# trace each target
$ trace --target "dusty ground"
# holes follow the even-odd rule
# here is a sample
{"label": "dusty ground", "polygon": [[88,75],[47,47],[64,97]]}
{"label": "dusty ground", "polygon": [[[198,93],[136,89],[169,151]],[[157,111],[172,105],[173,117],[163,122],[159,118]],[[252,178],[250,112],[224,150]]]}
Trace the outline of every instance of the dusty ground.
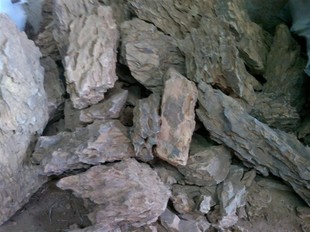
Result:
{"label": "dusty ground", "polygon": [[[277,180],[265,178],[263,179],[257,179],[257,184],[253,185],[248,198],[249,202],[245,208],[244,214],[245,218],[239,220],[238,224],[239,230],[234,231],[243,231],[239,229],[244,228],[243,232],[310,232],[310,219],[301,219],[296,214],[296,207],[306,206],[304,202],[288,187]],[[6,223],[0,227],[0,232],[65,232],[70,228],[85,227],[91,224],[87,218],[87,212],[83,206],[83,202],[68,192],[60,190],[55,186],[55,182],[51,182],[44,186],[31,198],[30,202]]]}

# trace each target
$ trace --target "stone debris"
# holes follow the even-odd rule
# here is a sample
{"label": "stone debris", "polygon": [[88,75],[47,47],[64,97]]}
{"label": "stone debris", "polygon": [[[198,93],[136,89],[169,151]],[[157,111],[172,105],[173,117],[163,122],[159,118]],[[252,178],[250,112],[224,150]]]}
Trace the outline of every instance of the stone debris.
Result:
{"label": "stone debris", "polygon": [[[310,142],[308,80],[303,72],[307,60],[303,42],[292,35],[287,26],[277,22],[275,9],[280,9],[286,3],[282,0],[211,0],[205,1],[155,0],[38,0],[29,0],[25,10],[30,14],[25,33],[18,31],[5,15],[0,14],[0,26],[5,29],[0,32],[0,107],[0,225],[0,232],[17,231],[56,231],[97,232],[122,232],[289,231],[310,231],[310,172],[310,150],[307,146]],[[57,191],[67,196],[74,194],[78,203],[68,204],[60,196],[52,206],[36,211],[37,204],[47,198],[45,186],[50,186],[52,182],[57,182]],[[61,221],[58,205],[71,212]],[[33,214],[28,209],[38,212],[46,211],[42,217]],[[269,25],[265,18],[267,12],[271,12]],[[75,205],[84,209],[76,215]],[[67,219],[71,213],[75,215],[73,220]],[[22,224],[31,221],[33,225]]]}
{"label": "stone debris", "polygon": [[197,98],[197,89],[194,83],[190,81],[173,69],[169,69],[166,75],[166,80],[163,93],[161,109],[161,124],[160,131],[158,135],[157,146],[156,148],[157,156],[174,165],[186,165],[188,157],[190,143],[195,125],[195,114],[194,110]]}
{"label": "stone debris", "polygon": [[78,128],[73,132],[62,132],[52,136],[41,136],[38,141],[33,155],[35,162],[39,162],[43,169],[43,172],[47,175],[58,175],[67,171],[85,167],[85,164],[90,165],[97,165],[101,163],[123,160],[127,158],[134,157],[134,152],[133,147],[129,138],[127,129],[117,120],[111,121],[97,121],[83,128]]}
{"label": "stone debris", "polygon": [[88,216],[94,225],[98,224],[104,228],[110,226],[132,225],[138,227],[155,222],[160,215],[165,211],[170,194],[169,190],[160,180],[156,173],[146,164],[140,163],[131,158],[120,162],[107,165],[94,166],[84,173],[63,178],[56,185],[62,189],[72,190],[76,196],[81,197],[85,200],[85,205],[91,212]]}

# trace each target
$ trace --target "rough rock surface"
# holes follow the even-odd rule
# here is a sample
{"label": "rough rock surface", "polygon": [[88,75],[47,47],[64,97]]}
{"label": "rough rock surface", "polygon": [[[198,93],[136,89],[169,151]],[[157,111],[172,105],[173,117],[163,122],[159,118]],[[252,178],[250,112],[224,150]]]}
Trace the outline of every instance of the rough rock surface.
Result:
{"label": "rough rock surface", "polygon": [[147,98],[139,100],[133,112],[134,115],[133,120],[133,127],[131,135],[132,142],[135,148],[136,158],[145,162],[152,160],[154,158],[153,151],[154,146],[157,144],[157,136],[160,130],[160,118],[159,114],[160,102],[160,96],[156,95],[157,94],[153,94]]}
{"label": "rough rock surface", "polygon": [[114,22],[111,8],[102,6],[98,8],[96,13],[88,16],[83,16],[75,18],[70,25],[69,44],[65,59],[64,57],[65,63],[67,86],[67,90],[75,108],[81,109],[93,104],[96,104],[104,98],[104,93],[109,89],[113,87],[117,77],[115,72],[116,64],[116,52],[119,36],[116,24]]}
{"label": "rough rock surface", "polygon": [[102,163],[116,161],[135,156],[134,155],[134,151],[126,129],[120,122],[115,120],[116,121],[97,121],[84,128],[79,128],[72,132],[62,132],[53,136],[41,136],[38,141],[33,155],[34,159],[42,165],[43,171],[46,175],[59,175],[66,171],[81,168],[87,166],[86,164],[96,165]]}
{"label": "rough rock surface", "polygon": [[246,101],[249,105],[253,105],[255,101],[255,95],[252,83],[254,79],[246,70],[244,63],[240,57],[236,42],[232,32],[229,29],[229,25],[221,18],[208,18],[204,17],[201,21],[200,27],[196,29],[192,29],[190,34],[188,34],[184,40],[180,42],[180,49],[185,53],[186,61],[187,77],[198,83],[203,82],[213,85],[221,89],[226,93],[240,98]]}
{"label": "rough rock surface", "polygon": [[117,163],[106,165],[93,167],[84,173],[73,176],[63,178],[57,184],[58,187],[67,190],[72,190],[76,196],[81,197],[86,200],[85,204],[93,212],[88,216],[94,225],[99,224],[102,228],[102,232],[106,228],[124,225],[128,224],[137,227],[155,222],[160,215],[165,210],[170,195],[170,191],[160,180],[156,173],[146,164],[139,163],[133,159],[128,159]]}
{"label": "rough rock surface", "polygon": [[158,157],[159,157],[174,165],[186,165],[188,157],[190,142],[195,126],[195,112],[194,110],[197,99],[197,89],[194,83],[190,81],[173,69],[169,69],[166,75],[166,80],[162,98],[161,113],[161,124],[160,131],[158,135],[157,146],[156,150]]}
{"label": "rough rock surface", "polygon": [[229,169],[231,162],[231,157],[230,150],[225,147],[226,146],[220,145],[222,146],[211,146],[203,151],[202,151],[190,156],[187,163],[185,167],[178,167],[178,170],[185,176],[185,180],[190,184],[191,183],[200,186],[209,186],[216,185],[220,183],[225,180],[226,176],[228,175]]}
{"label": "rough rock surface", "polygon": [[43,67],[45,71],[44,76],[44,88],[47,94],[48,106],[49,120],[51,120],[55,118],[57,118],[57,114],[61,114],[60,110],[61,111],[63,107],[65,101],[64,97],[65,93],[65,88],[63,83],[59,77],[59,73],[58,68],[55,62],[52,58],[48,57],[46,57],[41,59],[41,64]]}
{"label": "rough rock surface", "polygon": [[251,116],[233,99],[225,95],[220,90],[215,90],[210,86],[206,84],[200,84],[198,98],[201,106],[197,111],[198,116],[210,133],[212,138],[216,141],[223,143],[235,151],[235,154],[247,164],[253,166],[264,175],[268,175],[269,172],[280,177],[289,183],[300,196],[310,205],[310,191],[308,183],[310,177],[310,173],[308,169],[310,153],[310,149],[302,145],[295,136],[279,131],[273,130],[265,124],[260,122]]}
{"label": "rough rock surface", "polygon": [[43,183],[44,178],[38,176],[38,168],[31,165],[27,159],[29,154],[28,148],[37,134],[41,134],[48,120],[47,98],[43,87],[44,75],[44,71],[40,64],[40,54],[39,50],[32,41],[28,40],[25,34],[19,31],[13,23],[4,15],[0,13],[0,28],[7,28],[1,31],[0,36],[0,42],[1,46],[0,55],[0,81],[1,85],[0,96],[0,106],[1,110],[0,119],[0,199],[0,225],[16,212]]}
{"label": "rough rock surface", "polygon": [[136,18],[132,20],[124,22],[121,26],[121,41],[122,39],[121,51],[122,63],[126,64],[129,68],[133,77],[147,88],[156,93],[161,93],[163,88],[164,81],[163,79],[165,74],[169,67],[173,67],[182,74],[185,74],[184,65],[184,58],[176,45],[176,41],[171,37],[158,30],[153,24],[148,23]]}

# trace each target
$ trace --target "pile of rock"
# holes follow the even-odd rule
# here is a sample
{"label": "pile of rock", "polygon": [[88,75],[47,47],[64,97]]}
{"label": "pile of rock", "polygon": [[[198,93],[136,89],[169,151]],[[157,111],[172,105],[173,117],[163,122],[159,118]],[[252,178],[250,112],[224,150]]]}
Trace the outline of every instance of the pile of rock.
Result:
{"label": "pile of rock", "polygon": [[[310,206],[310,149],[296,138],[306,141],[310,131],[306,119],[301,125],[301,113],[306,100],[303,88],[303,68],[306,61],[300,55],[300,48],[285,25],[277,26],[274,37],[249,19],[243,0],[195,1],[185,2],[174,0],[120,0],[116,1],[78,0],[72,1],[56,0],[44,2],[43,12],[54,17],[47,17],[35,41],[40,50],[4,16],[0,15],[0,25],[9,29],[0,33],[0,40],[2,48],[0,56],[1,106],[0,140],[1,144],[0,169],[0,224],[7,220],[28,201],[30,196],[51,177],[59,179],[57,186],[64,190],[71,190],[74,195],[83,199],[92,226],[71,231],[191,231],[224,230],[243,231],[241,226],[237,225],[239,219],[251,217],[252,210],[249,205],[254,186],[258,187],[256,174],[263,176],[274,175],[287,182],[305,202]],[[262,76],[266,83],[261,83]]]}

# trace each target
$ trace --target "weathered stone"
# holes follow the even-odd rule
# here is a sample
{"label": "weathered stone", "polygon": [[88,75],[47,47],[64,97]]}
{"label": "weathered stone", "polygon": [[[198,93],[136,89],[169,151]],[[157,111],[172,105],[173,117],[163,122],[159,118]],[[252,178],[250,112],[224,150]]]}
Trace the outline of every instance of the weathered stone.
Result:
{"label": "weathered stone", "polygon": [[194,0],[190,1],[168,0],[160,0],[156,1],[148,0],[128,0],[129,6],[132,12],[140,18],[146,21],[151,22],[167,34],[177,38],[181,38],[193,28],[197,28],[199,26],[201,15],[214,16],[213,6],[216,2],[215,0],[205,1]]}
{"label": "weathered stone", "polygon": [[133,114],[134,114],[133,121],[133,129],[131,134],[131,138],[135,149],[136,157],[138,159],[146,162],[151,160],[154,158],[153,153],[154,146],[157,144],[157,135],[160,130],[160,119],[159,114],[160,96],[153,94],[145,99],[141,99],[138,103],[134,109]]}
{"label": "weathered stone", "polygon": [[120,160],[134,156],[134,151],[128,135],[127,130],[119,121],[97,121],[85,127],[76,129],[74,132],[62,132],[54,136],[43,136],[39,138],[33,156],[33,157],[42,164],[44,174],[49,175],[57,175],[69,170],[77,169],[83,167],[87,164],[96,165],[102,163]]}
{"label": "weathered stone", "polygon": [[127,4],[128,6],[127,0],[100,0],[99,2],[111,7],[113,11],[113,15],[116,21],[116,24],[119,25],[123,22],[130,19],[130,14]]}
{"label": "weathered stone", "polygon": [[34,46],[33,42],[27,39],[26,35],[18,30],[16,26],[11,22],[7,16],[0,14],[0,26],[2,29],[0,35],[0,42],[1,46],[0,53],[0,107],[1,111],[0,116],[0,207],[0,225],[11,216],[27,202],[32,194],[38,189],[45,180],[38,175],[38,167],[32,166],[29,161],[28,157],[29,153],[28,149],[37,134],[41,134],[48,120],[47,98],[43,87],[44,75],[44,71],[40,64],[40,53],[38,48]]}
{"label": "weathered stone", "polygon": [[72,101],[69,99],[68,98],[65,102],[64,109],[64,126],[65,130],[69,131],[73,131],[78,127],[83,127],[80,120],[80,110],[74,108],[73,105]]}
{"label": "weathered stone", "polygon": [[130,21],[124,22],[121,26],[121,37],[122,42],[121,49],[121,62],[128,66],[134,78],[151,91],[157,93],[161,93],[164,82],[163,78],[169,67],[173,67],[178,70],[181,74],[185,74],[184,65],[184,59],[173,38],[166,35],[159,31],[153,24],[147,23],[137,18]]}
{"label": "weathered stone", "polygon": [[294,132],[298,126],[300,122],[300,117],[295,106],[293,106],[289,103],[290,101],[290,96],[285,94],[286,95],[280,95],[273,93],[258,93],[256,101],[253,108],[250,113],[254,117],[271,127],[274,128],[280,129],[287,132]]}
{"label": "weathered stone", "polygon": [[180,74],[175,69],[169,69],[166,75],[167,75],[162,99],[161,114],[161,120],[162,122],[158,136],[157,146],[156,150],[158,157],[165,160],[173,165],[186,165],[188,157],[190,142],[195,126],[195,114],[194,109],[197,98],[197,89],[194,83],[188,80]]}
{"label": "weathered stone", "polygon": [[221,18],[211,18],[203,17],[199,29],[193,28],[183,41],[180,42],[180,49],[185,53],[186,61],[187,77],[198,83],[203,82],[210,84],[217,87],[233,96],[240,98],[246,101],[249,105],[253,105],[255,101],[255,95],[252,84],[255,79],[247,71],[238,51],[236,41],[233,34],[229,29],[229,25]]}
{"label": "weathered stone", "polygon": [[63,113],[60,112],[63,110],[63,106],[65,101],[64,97],[65,93],[65,89],[64,85],[59,76],[59,73],[58,68],[54,60],[49,57],[46,57],[41,59],[41,64],[45,70],[44,79],[44,88],[46,92],[47,96],[48,104],[48,111],[50,120],[51,120],[60,116],[58,115]]}
{"label": "weathered stone", "polygon": [[128,94],[128,90],[117,89],[113,90],[107,94],[105,99],[101,102],[95,105],[93,105],[88,108],[81,110],[80,113],[79,118],[81,122],[86,123],[91,123],[95,121],[96,120],[101,120],[116,119],[120,117],[120,114],[125,105]]}
{"label": "weathered stone", "polygon": [[220,183],[225,179],[228,174],[231,161],[231,157],[230,150],[225,147],[226,146],[220,145],[222,146],[211,146],[203,151],[190,156],[188,160],[187,165],[183,167],[179,165],[178,169],[185,177],[186,182],[200,186],[209,186],[216,185]]}
{"label": "weathered stone", "polygon": [[229,0],[227,1],[218,1],[217,5],[215,6],[216,10],[217,17],[223,16],[226,22],[234,32],[235,37],[240,55],[245,62],[246,65],[251,72],[255,74],[262,74],[265,70],[266,60],[270,45],[272,40],[270,35],[266,32],[258,25],[252,22],[251,21],[247,13],[244,0]]}
{"label": "weathered stone", "polygon": [[310,155],[310,149],[302,145],[295,136],[281,131],[272,130],[271,128],[252,117],[233,99],[225,95],[220,90],[214,90],[211,86],[201,83],[199,86],[199,94],[198,98],[201,106],[197,111],[198,116],[210,133],[212,139],[224,144],[234,150],[236,155],[248,165],[252,166],[264,175],[268,175],[269,172],[283,179],[290,184],[297,193],[310,205],[310,191],[308,183],[310,177],[310,173],[308,167],[310,163],[309,159]]}
{"label": "weathered stone", "polygon": [[303,88],[303,80],[304,76],[303,71],[306,61],[300,56],[300,48],[296,41],[292,37],[288,28],[284,25],[279,25],[276,29],[275,35],[271,49],[268,55],[267,60],[266,71],[264,76],[267,81],[262,90],[266,93],[272,93],[283,97],[284,95],[288,99],[290,104],[298,110],[300,110],[303,105],[305,100]]}
{"label": "weathered stone", "polygon": [[195,211],[197,205],[201,205],[201,201],[206,197],[210,197],[211,198],[210,205],[213,206],[217,203],[217,199],[216,186],[208,187],[199,187],[197,186],[183,185],[176,184],[172,186],[172,193],[171,200],[176,211],[182,214],[186,214]]}
{"label": "weathered stone", "polygon": [[297,217],[298,216],[303,219],[310,218],[310,208],[308,207],[297,207],[296,209],[297,213]]}
{"label": "weathered stone", "polygon": [[208,222],[205,217],[201,216],[196,217],[196,218],[192,216],[192,217],[187,216],[186,219],[181,218],[172,212],[168,209],[166,209],[164,213],[160,215],[160,221],[163,226],[170,232],[189,232],[187,231],[196,232],[202,232],[207,231],[207,229],[211,226]]}
{"label": "weathered stone", "polygon": [[243,168],[233,165],[232,165],[230,169],[229,174],[226,180],[219,186],[218,190],[218,194],[220,205],[220,210],[221,218],[218,223],[218,228],[228,228],[236,224],[238,220],[237,211],[238,208],[244,206],[246,203],[246,194],[247,194],[245,185],[241,182],[244,172]]}
{"label": "weathered stone", "polygon": [[67,52],[64,59],[65,63],[67,86],[67,90],[75,108],[81,109],[93,104],[96,104],[104,98],[104,93],[109,89],[113,87],[117,77],[115,72],[116,64],[116,50],[119,36],[117,28],[112,16],[112,12],[111,8],[102,6],[97,9],[96,13],[88,16],[83,15],[74,19],[70,25],[69,44]]}
{"label": "weathered stone", "polygon": [[168,189],[160,180],[156,173],[146,164],[140,163],[133,159],[128,159],[120,162],[106,165],[101,165],[93,167],[84,173],[73,176],[65,177],[58,182],[57,186],[65,190],[72,190],[75,195],[84,199],[86,207],[90,209],[89,217],[93,224],[104,227],[107,226],[113,226],[130,225],[138,227],[155,222],[159,216],[163,213],[166,208],[170,193]]}
{"label": "weathered stone", "polygon": [[185,184],[184,180],[182,179],[184,178],[183,176],[178,170],[175,166],[170,165],[170,164],[159,159],[151,161],[151,165],[153,169],[157,172],[158,175],[165,184],[170,185],[179,183],[180,184]]}
{"label": "weathered stone", "polygon": [[199,203],[199,207],[198,209],[201,213],[206,214],[210,211],[213,201],[212,197],[210,196],[206,196],[202,195],[201,198],[201,202]]}
{"label": "weathered stone", "polygon": [[215,144],[212,143],[212,141],[207,140],[205,137],[200,135],[196,133],[194,133],[191,140],[190,149],[189,153],[190,155],[194,155],[195,154],[203,151],[207,149],[211,146]]}

